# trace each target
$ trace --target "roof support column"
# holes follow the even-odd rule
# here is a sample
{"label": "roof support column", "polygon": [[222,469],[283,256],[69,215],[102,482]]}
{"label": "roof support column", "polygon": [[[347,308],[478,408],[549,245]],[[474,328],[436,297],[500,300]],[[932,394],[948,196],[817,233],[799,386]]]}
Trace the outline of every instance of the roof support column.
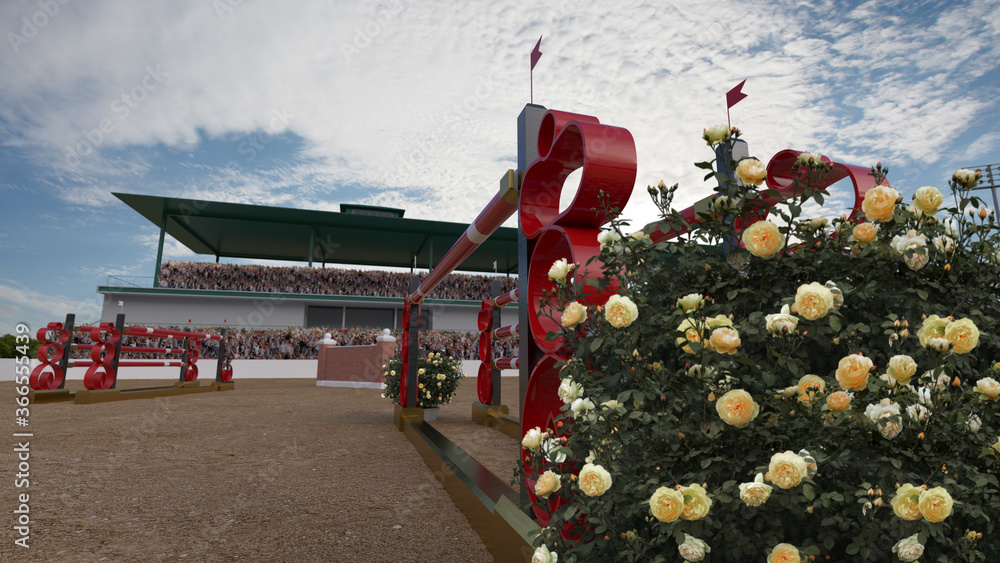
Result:
{"label": "roof support column", "polygon": [[310,233],[309,249],[308,264],[310,268],[313,266],[313,259],[315,236],[315,230],[311,230]]}
{"label": "roof support column", "polygon": [[162,257],[164,243],[166,222],[167,220],[167,213],[165,207],[162,213],[157,254],[154,274],[153,287],[155,288],[159,287],[159,281],[158,279],[160,274]]}

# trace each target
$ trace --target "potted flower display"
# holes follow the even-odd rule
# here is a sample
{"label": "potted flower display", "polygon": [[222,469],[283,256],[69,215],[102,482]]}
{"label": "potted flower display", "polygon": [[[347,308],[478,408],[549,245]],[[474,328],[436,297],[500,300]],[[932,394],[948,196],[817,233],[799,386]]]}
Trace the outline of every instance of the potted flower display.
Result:
{"label": "potted flower display", "polygon": [[[536,508],[550,516],[536,543],[535,562],[649,561],[679,562],[933,561],[1000,562],[1000,231],[995,214],[972,191],[980,179],[975,171],[958,170],[950,181],[948,198],[936,187],[917,188],[912,203],[903,201],[880,164],[871,169],[875,182],[855,215],[850,202],[831,211],[822,181],[831,171],[830,160],[803,152],[791,170],[795,187],[762,218],[759,200],[776,194],[763,185],[766,170],[754,157],[735,162],[722,150],[738,181],[720,174],[714,203],[693,222],[671,207],[677,186],[648,188],[663,218],[630,236],[623,222],[615,221],[599,258],[608,273],[596,288],[621,287],[606,305],[581,312],[584,292],[596,292],[568,276],[553,280],[549,303],[573,357],[561,364],[559,395],[565,405],[551,427],[527,429],[522,446],[530,462],[517,466],[535,482]],[[686,233],[671,241],[653,243],[649,235],[673,230]],[[803,212],[833,216],[805,218]]]}
{"label": "potted flower display", "polygon": [[[417,406],[424,409],[424,420],[432,421],[436,419],[439,406],[450,402],[460,383],[465,376],[460,359],[433,352],[418,357],[418,370]],[[402,369],[402,359],[396,356],[383,366],[383,380],[385,391],[382,396],[393,400],[396,404],[400,404],[399,385]]]}

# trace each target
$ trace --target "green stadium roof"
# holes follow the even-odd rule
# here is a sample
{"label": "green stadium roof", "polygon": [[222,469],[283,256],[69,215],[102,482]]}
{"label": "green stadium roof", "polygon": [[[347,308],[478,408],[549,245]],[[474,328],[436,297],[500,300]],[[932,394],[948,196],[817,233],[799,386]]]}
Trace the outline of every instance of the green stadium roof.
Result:
{"label": "green stadium roof", "polygon": [[[417,268],[426,268],[436,264],[467,229],[468,224],[401,218],[402,210],[385,208],[401,215],[396,217],[263,206],[132,194],[114,193],[116,197],[194,252],[219,257],[278,260],[408,268],[413,267],[415,256]],[[495,260],[497,273],[517,273],[517,230],[512,228],[501,227],[456,269],[463,271],[493,272]],[[352,206],[369,210],[377,209],[370,206]]]}

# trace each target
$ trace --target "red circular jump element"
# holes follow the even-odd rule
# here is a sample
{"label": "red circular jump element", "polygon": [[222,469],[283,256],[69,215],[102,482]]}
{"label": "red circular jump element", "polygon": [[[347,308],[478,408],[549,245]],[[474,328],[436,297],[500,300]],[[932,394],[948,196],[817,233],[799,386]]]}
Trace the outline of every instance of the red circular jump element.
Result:
{"label": "red circular jump element", "polygon": [[108,329],[103,325],[99,328],[93,328],[90,332],[90,338],[94,343],[107,342],[113,344],[115,344],[119,342],[121,338],[121,332],[112,328]]}
{"label": "red circular jump element", "polygon": [[[636,176],[636,151],[633,138],[627,129],[586,121],[571,120],[559,127],[559,116],[566,113],[550,110],[543,119],[543,125],[539,134],[539,147],[543,148],[543,134],[551,130],[556,135],[546,156],[541,157],[528,168],[522,182],[519,211],[521,229],[528,238],[535,238],[541,229],[549,225],[597,228],[614,218],[616,214],[604,211],[604,207],[623,209],[631,196]],[[578,191],[571,205],[560,214],[559,201],[565,179],[575,170],[582,166],[583,170]],[[605,203],[601,201],[602,194],[608,199]]]}
{"label": "red circular jump element", "polygon": [[[39,346],[36,355],[39,361],[40,361],[44,364],[50,364],[59,363],[63,358],[65,354],[65,348],[58,342],[45,342]],[[49,358],[49,351],[52,350],[52,359]]]}
{"label": "red circular jump element", "polygon": [[221,371],[220,378],[222,382],[231,382],[233,375],[233,369],[230,367],[224,367]]}
{"label": "red circular jump element", "polygon": [[199,351],[192,349],[187,352],[187,356],[186,360],[188,364],[195,364],[198,360],[200,356]]}
{"label": "red circular jump element", "polygon": [[[558,389],[560,384],[559,371],[554,365],[565,358],[550,354],[543,357],[535,367],[530,377],[524,398],[525,409],[521,417],[521,433],[522,439],[528,430],[538,427],[544,432],[548,431],[551,438],[557,435],[555,420],[559,414],[563,404],[558,395]],[[537,476],[530,473],[531,467],[529,453],[524,451],[525,484],[536,516],[541,522],[543,526],[547,524],[551,514],[539,508],[540,497],[535,496],[534,490]]]}
{"label": "red circular jump element", "polygon": [[110,389],[115,380],[114,372],[111,366],[101,363],[95,363],[89,367],[84,376],[84,385],[89,390],[103,390]]}
{"label": "red circular jump element", "polygon": [[[36,339],[42,342],[56,342],[62,344],[69,342],[71,335],[71,331],[62,328],[62,323],[50,323],[50,327],[38,329],[36,333]],[[49,338],[49,332],[55,332],[58,336],[58,338],[54,339]],[[58,325],[58,328],[51,326],[53,324]]]}
{"label": "red circular jump element", "polygon": [[482,362],[480,365],[477,378],[477,389],[479,402],[483,404],[489,405],[492,400],[493,391],[492,384],[492,375],[491,368],[488,362]]}
{"label": "red circular jump element", "polygon": [[115,355],[115,346],[109,342],[100,342],[102,343],[92,345],[90,349],[90,357],[94,362],[105,363],[110,363]]}
{"label": "red circular jump element", "polygon": [[[528,296],[526,300],[529,322],[539,348],[547,354],[563,350],[566,340],[560,336],[554,340],[546,340],[544,336],[551,332],[560,332],[561,311],[549,306],[543,306],[541,302],[544,291],[554,291],[555,285],[548,277],[548,271],[556,260],[564,258],[571,263],[580,264],[574,272],[575,282],[580,283],[588,279],[600,279],[603,274],[603,263],[597,261],[587,264],[590,259],[600,254],[600,244],[597,239],[599,229],[551,226],[542,230],[530,260],[528,275]],[[598,294],[595,287],[588,285],[583,286],[583,302],[587,305],[602,305],[619,290],[618,284],[613,282],[608,289]]]}
{"label": "red circular jump element", "polygon": [[30,387],[35,390],[49,390],[58,389],[62,384],[64,375],[60,365],[42,364],[35,367],[30,376],[29,381]]}
{"label": "red circular jump element", "polygon": [[479,357],[480,361],[488,364],[492,358],[492,341],[490,337],[491,332],[485,331],[480,333],[479,343],[478,341]]}
{"label": "red circular jump element", "polygon": [[[762,198],[768,209],[778,202],[794,195],[794,183],[791,171],[798,157],[803,151],[787,149],[773,155],[766,168],[767,173],[766,180],[767,187],[780,192],[781,196],[769,195]],[[870,168],[834,162],[825,156],[821,158],[824,163],[832,163],[833,169],[824,177],[822,182],[813,188],[825,189],[846,177],[850,179],[853,185],[855,198],[853,208],[849,218],[853,218],[862,212],[861,204],[867,191],[876,186],[875,178],[870,175]],[[890,185],[886,179],[883,184]]]}
{"label": "red circular jump element", "polygon": [[192,350],[197,351],[201,349],[202,348],[202,344],[201,340],[200,340],[193,338],[189,339],[189,349]]}
{"label": "red circular jump element", "polygon": [[184,380],[188,382],[197,380],[198,374],[198,369],[197,365],[189,364],[186,369],[184,376]]}
{"label": "red circular jump element", "polygon": [[491,329],[493,317],[493,308],[489,300],[483,300],[477,319],[479,331],[487,331]]}
{"label": "red circular jump element", "polygon": [[544,115],[539,128],[537,143],[538,155],[543,158],[547,157],[555,140],[564,127],[572,121],[599,123],[599,119],[593,116],[557,110],[550,110]]}

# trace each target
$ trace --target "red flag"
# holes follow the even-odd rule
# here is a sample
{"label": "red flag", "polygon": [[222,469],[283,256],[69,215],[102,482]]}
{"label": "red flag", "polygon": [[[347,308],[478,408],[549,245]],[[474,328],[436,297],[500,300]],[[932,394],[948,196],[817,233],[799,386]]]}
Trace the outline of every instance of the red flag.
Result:
{"label": "red flag", "polygon": [[539,39],[531,54],[531,71],[535,67],[542,54],[539,49],[542,37],[541,35]]}
{"label": "red flag", "polygon": [[742,93],[741,89],[747,80],[744,80],[726,94],[727,100],[727,109],[730,108],[740,101],[747,97],[747,94]]}

